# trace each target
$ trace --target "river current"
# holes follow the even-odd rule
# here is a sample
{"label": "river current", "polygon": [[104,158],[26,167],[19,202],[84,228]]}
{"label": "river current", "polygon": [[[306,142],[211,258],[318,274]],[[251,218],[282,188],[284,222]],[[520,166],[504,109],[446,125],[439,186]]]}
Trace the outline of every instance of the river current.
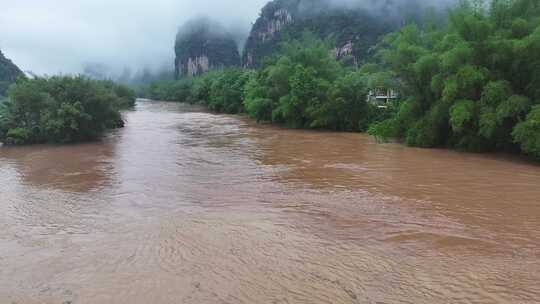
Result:
{"label": "river current", "polygon": [[112,132],[99,142],[62,146],[0,147],[0,303],[97,303],[162,304],[175,303],[380,303],[540,303],[540,166],[509,157],[412,148],[393,143],[381,144],[364,134],[290,130],[256,123],[244,117],[211,114],[198,107],[183,104],[139,101],[135,110],[125,113],[126,128]]}

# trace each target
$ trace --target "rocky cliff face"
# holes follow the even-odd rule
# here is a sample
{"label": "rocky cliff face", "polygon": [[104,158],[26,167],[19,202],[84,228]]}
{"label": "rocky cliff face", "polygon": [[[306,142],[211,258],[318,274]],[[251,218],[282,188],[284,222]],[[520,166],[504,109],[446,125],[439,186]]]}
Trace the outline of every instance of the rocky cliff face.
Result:
{"label": "rocky cliff face", "polygon": [[355,51],[353,41],[349,40],[342,46],[338,46],[334,49],[334,53],[335,57],[339,59],[343,59],[349,56],[350,56],[352,61],[353,61],[353,64],[358,64],[357,59],[355,56]]}
{"label": "rocky cliff face", "polygon": [[288,25],[292,24],[295,20],[298,14],[300,0],[275,0],[270,2],[263,7],[259,18],[257,19],[252,28],[244,49],[242,62],[245,67],[256,67],[260,62],[262,58],[273,53],[273,49],[276,45],[275,41],[279,40],[276,36]]}
{"label": "rocky cliff face", "polygon": [[[247,41],[243,60],[244,65],[248,67],[255,66],[256,64],[255,59],[259,60],[263,51],[260,47],[268,44],[272,44],[272,40],[276,39],[276,35],[280,32],[288,25],[293,24],[293,14],[296,14],[297,10],[295,7],[290,7],[278,5],[272,5],[272,3],[263,8],[263,11],[260,17],[255,24]],[[266,50],[267,53],[270,50]]]}
{"label": "rocky cliff face", "polygon": [[[253,26],[244,50],[242,61],[245,67],[256,67],[262,63],[263,58],[277,51],[281,42],[289,38],[300,38],[305,31],[309,31],[323,39],[331,37],[335,44],[334,53],[338,59],[347,58],[348,63],[355,64],[360,63],[373,45],[377,43],[380,37],[396,28],[400,22],[397,17],[388,18],[390,14],[394,15],[395,9],[387,6],[379,6],[369,9],[359,6],[339,6],[332,4],[330,0],[275,0],[270,2],[263,8],[260,16]],[[392,5],[392,1],[386,1],[387,5]]]}
{"label": "rocky cliff face", "polygon": [[175,48],[176,56],[175,65],[176,77],[191,77],[199,75],[212,69],[233,66],[239,66],[241,62],[238,47],[232,35],[222,30],[221,26],[206,19],[198,19],[189,22],[182,27],[177,36]]}
{"label": "rocky cliff face", "polygon": [[265,20],[264,25],[264,29],[256,33],[258,39],[264,42],[271,39],[287,25],[293,22],[291,11],[290,13],[287,9],[281,8],[276,11],[272,14],[272,18]]}
{"label": "rocky cliff face", "polygon": [[19,76],[23,75],[22,71],[14,64],[13,64],[11,60],[7,59],[0,50],[0,96],[5,95],[6,91],[10,84],[14,82]]}
{"label": "rocky cliff face", "polygon": [[[208,56],[204,55],[200,55],[202,56],[197,56],[193,58],[188,58],[187,67],[182,66],[181,69],[185,71],[188,76],[193,76],[207,71],[210,70],[210,62]],[[184,70],[187,68],[187,71]]]}

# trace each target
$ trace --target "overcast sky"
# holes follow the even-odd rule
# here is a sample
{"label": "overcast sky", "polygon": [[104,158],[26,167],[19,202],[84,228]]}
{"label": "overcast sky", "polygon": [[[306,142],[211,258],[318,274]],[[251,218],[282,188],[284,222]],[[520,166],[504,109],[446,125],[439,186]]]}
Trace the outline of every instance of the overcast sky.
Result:
{"label": "overcast sky", "polygon": [[240,28],[247,32],[257,17],[260,10],[267,0],[0,0],[0,49],[22,69],[32,71],[39,74],[74,73],[81,72],[85,63],[102,63],[119,71],[126,67],[136,70],[145,67],[158,68],[165,65],[173,66],[174,53],[173,49],[176,32],[179,26],[192,17],[208,16],[229,27]]}

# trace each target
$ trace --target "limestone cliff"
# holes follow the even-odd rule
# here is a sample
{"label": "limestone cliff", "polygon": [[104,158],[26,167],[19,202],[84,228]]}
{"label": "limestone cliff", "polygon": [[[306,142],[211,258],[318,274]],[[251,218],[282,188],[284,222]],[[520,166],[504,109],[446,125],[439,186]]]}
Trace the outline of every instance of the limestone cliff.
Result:
{"label": "limestone cliff", "polygon": [[335,45],[334,53],[338,59],[346,58],[350,64],[357,64],[362,61],[372,46],[385,34],[395,29],[401,22],[396,13],[397,9],[395,2],[389,1],[381,2],[385,5],[372,4],[370,8],[358,5],[335,5],[335,1],[325,0],[275,0],[268,3],[262,10],[260,16],[254,24],[244,49],[242,61],[245,67],[256,67],[262,63],[263,58],[272,54],[278,50],[281,42],[291,38],[299,38],[304,32],[309,31],[322,39],[330,38]]}
{"label": "limestone cliff", "polygon": [[5,95],[6,91],[10,84],[14,82],[19,76],[23,75],[22,71],[10,60],[6,58],[0,49],[0,96]]}
{"label": "limestone cliff", "polygon": [[262,58],[274,52],[276,45],[275,41],[279,40],[276,36],[288,25],[292,24],[298,14],[300,0],[276,0],[270,2],[263,7],[260,16],[256,21],[253,26],[245,46],[242,60],[245,67],[254,67],[258,65]]}
{"label": "limestone cliff", "polygon": [[239,66],[241,62],[237,44],[231,34],[223,30],[223,27],[205,18],[190,21],[183,26],[178,33],[176,40],[175,51],[176,55],[175,64],[176,77],[192,77],[208,71],[212,69],[233,66]]}

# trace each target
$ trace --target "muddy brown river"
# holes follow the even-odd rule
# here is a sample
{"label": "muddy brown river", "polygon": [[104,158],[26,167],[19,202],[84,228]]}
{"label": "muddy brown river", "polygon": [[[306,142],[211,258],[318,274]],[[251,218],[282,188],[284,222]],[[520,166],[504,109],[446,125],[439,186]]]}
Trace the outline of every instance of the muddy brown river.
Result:
{"label": "muddy brown river", "polygon": [[102,142],[65,146],[36,146],[0,149],[0,303],[95,303],[128,304],[215,303],[540,303],[540,166],[508,157],[411,148],[396,144],[379,144],[367,135],[293,130],[256,124],[243,117],[211,114],[192,106],[173,103],[139,102],[135,111],[126,113],[127,127],[109,134]]}

